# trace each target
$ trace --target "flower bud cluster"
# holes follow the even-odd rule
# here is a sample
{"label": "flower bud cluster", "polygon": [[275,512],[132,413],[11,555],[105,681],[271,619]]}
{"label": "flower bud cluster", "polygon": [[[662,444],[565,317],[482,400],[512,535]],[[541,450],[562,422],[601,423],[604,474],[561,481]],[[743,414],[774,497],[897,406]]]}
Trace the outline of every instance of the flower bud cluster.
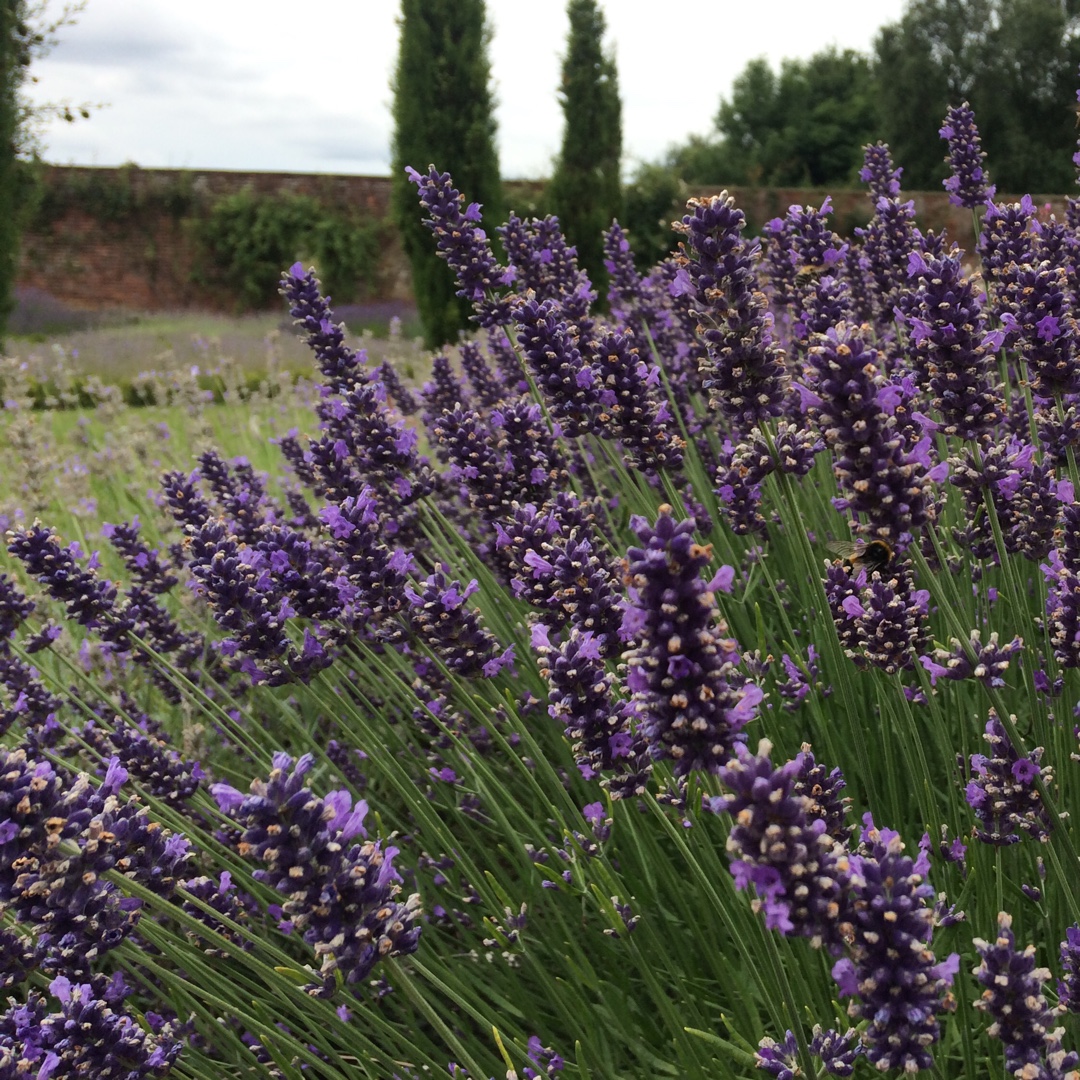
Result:
{"label": "flower bud cluster", "polygon": [[686,237],[679,260],[688,286],[692,291],[695,316],[708,351],[705,386],[709,390],[711,404],[743,428],[780,414],[789,387],[783,348],[774,340],[772,321],[766,298],[757,283],[755,267],[760,256],[759,241],[744,239],[745,215],[735,207],[733,199],[724,192],[710,199],[692,199],[687,203],[690,213],[673,227]]}
{"label": "flower bud cluster", "polygon": [[730,589],[733,570],[724,567],[708,584],[701,576],[713,553],[695,540],[695,520],[676,521],[669,506],[662,506],[654,527],[638,517],[632,523],[641,546],[629,548],[625,580],[630,594],[623,622],[623,633],[638,643],[627,655],[628,669],[626,684],[633,695],[633,709],[653,758],[672,758],[676,777],[697,769],[714,772],[722,768],[745,737],[741,729],[753,718],[764,695],[760,688],[738,673],[740,658],[737,642],[724,636],[727,628],[716,612],[715,589]]}
{"label": "flower bud cluster", "polygon": [[362,824],[368,808],[364,801],[353,806],[351,796],[340,790],[320,799],[302,784],[313,762],[309,754],[295,762],[285,753],[276,753],[268,780],[254,780],[247,796],[223,783],[211,788],[220,808],[239,830],[234,845],[242,856],[258,864],[253,876],[286,897],[281,909],[291,926],[299,930],[321,960],[320,982],[308,988],[313,994],[330,995],[335,991],[335,972],[339,972],[350,987],[367,978],[379,959],[415,952],[420,936],[420,903],[418,894],[400,902],[400,876],[392,864],[399,849],[374,841],[355,842],[355,837],[367,835]]}

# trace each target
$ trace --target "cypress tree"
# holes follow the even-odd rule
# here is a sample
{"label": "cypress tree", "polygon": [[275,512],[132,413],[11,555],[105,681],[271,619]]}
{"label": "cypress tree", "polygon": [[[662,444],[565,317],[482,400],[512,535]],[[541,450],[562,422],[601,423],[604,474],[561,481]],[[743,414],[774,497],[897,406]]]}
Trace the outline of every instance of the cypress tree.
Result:
{"label": "cypress tree", "polygon": [[430,164],[452,175],[455,187],[471,202],[481,202],[488,229],[502,220],[502,195],[495,139],[496,129],[488,52],[490,34],[486,24],[483,0],[402,0],[398,60],[393,82],[393,212],[412,271],[413,285],[426,343],[431,349],[456,338],[458,331],[468,325],[471,304],[455,296],[454,276],[436,253],[433,237],[424,226],[415,188],[404,176],[407,165],[425,173]]}
{"label": "cypress tree", "polygon": [[577,247],[579,262],[587,271],[601,297],[606,290],[606,273],[603,267],[603,233],[621,212],[620,170],[622,147],[621,106],[615,57],[603,49],[605,19],[595,0],[568,0],[570,26],[559,97],[564,116],[563,142],[549,189],[550,202],[569,241]]}

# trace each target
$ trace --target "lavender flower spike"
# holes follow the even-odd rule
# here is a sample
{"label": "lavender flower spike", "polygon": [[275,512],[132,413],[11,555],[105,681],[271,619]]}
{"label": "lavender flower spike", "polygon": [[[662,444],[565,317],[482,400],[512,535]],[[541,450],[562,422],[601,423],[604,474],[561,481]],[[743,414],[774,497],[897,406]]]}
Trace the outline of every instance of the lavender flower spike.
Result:
{"label": "lavender flower spike", "polygon": [[709,199],[691,199],[687,205],[690,213],[674,228],[686,236],[678,261],[685,272],[685,286],[696,292],[694,314],[700,322],[699,331],[708,348],[708,360],[703,366],[711,404],[747,427],[780,414],[789,387],[783,349],[774,339],[767,298],[759,286],[754,268],[761,254],[758,240],[744,240],[745,216],[726,192]]}
{"label": "lavender flower spike", "polygon": [[623,622],[623,635],[637,638],[639,645],[629,653],[628,687],[634,693],[633,702],[653,759],[671,757],[677,777],[695,769],[719,772],[745,737],[741,729],[754,717],[764,692],[736,671],[740,656],[737,642],[726,637],[727,625],[716,615],[715,589],[730,589],[732,570],[724,567],[708,584],[700,575],[711,559],[712,551],[694,539],[695,520],[674,521],[670,506],[662,506],[654,528],[638,517],[631,522],[642,546],[629,548],[627,576],[630,601]]}
{"label": "lavender flower spike", "polygon": [[973,777],[966,787],[965,795],[979,822],[974,835],[983,842],[1003,846],[1019,842],[1022,833],[1045,843],[1054,824],[1042,802],[1035,780],[1041,777],[1048,785],[1052,780],[1052,767],[1039,765],[1044,750],[1040,746],[1024,757],[1018,754],[997,714],[991,710],[983,738],[992,749],[991,755],[973,754],[970,760]]}
{"label": "lavender flower spike", "polygon": [[983,165],[986,156],[982,149],[973,111],[966,101],[959,106],[950,107],[947,112],[944,125],[939,131],[940,136],[948,141],[949,153],[945,159],[949,164],[951,174],[943,183],[952,204],[972,209],[984,204],[995,194],[995,186],[988,185]]}
{"label": "lavender flower spike", "polygon": [[363,823],[368,807],[363,800],[352,807],[350,795],[339,791],[320,798],[304,786],[304,777],[313,762],[309,754],[295,762],[285,753],[276,753],[268,780],[253,780],[248,797],[226,784],[215,784],[211,790],[222,812],[235,823],[233,840],[243,855],[260,866],[252,875],[284,895],[282,910],[322,960],[319,980],[309,987],[309,993],[330,996],[336,989],[335,972],[340,971],[347,985],[365,980],[379,959],[416,952],[421,932],[419,895],[399,900],[401,877],[392,864],[398,848],[384,847],[380,841],[356,840],[367,835]]}
{"label": "lavender flower spike", "polygon": [[479,313],[477,322],[484,327],[509,324],[509,301],[493,299],[492,294],[511,280],[506,270],[499,265],[492,252],[490,242],[479,224],[481,217],[479,204],[473,202],[463,211],[464,196],[453,187],[449,172],[440,174],[432,164],[425,176],[410,167],[405,170],[409,180],[417,186],[421,204],[430,216],[424,223],[435,235],[438,253],[455,273],[459,286],[456,294],[473,303]]}
{"label": "lavender flower spike", "polygon": [[987,1033],[1005,1044],[1005,1071],[1011,1076],[1044,1080],[1076,1080],[1077,1053],[1066,1053],[1061,1046],[1062,1029],[1051,1027],[1061,1008],[1051,1009],[1043,993],[1043,986],[1050,977],[1049,969],[1035,967],[1035,946],[1018,950],[1011,928],[1012,916],[1002,911],[998,916],[998,933],[994,942],[973,939],[982,963],[972,972],[985,989],[975,1006],[993,1019]]}
{"label": "lavender flower spike", "polygon": [[949,988],[959,967],[959,955],[954,953],[939,963],[929,945],[934,925],[934,890],[926,880],[930,861],[925,847],[915,861],[903,853],[904,845],[896,831],[876,828],[869,814],[865,816],[859,855],[851,855],[853,901],[850,922],[850,956],[838,961],[832,972],[843,996],[851,998],[847,1014],[857,1021],[868,1021],[862,1039],[868,1061],[880,1070],[898,1069],[909,1073],[934,1066],[929,1048],[940,1036],[939,1013],[954,1006]]}
{"label": "lavender flower spike", "polygon": [[829,832],[829,821],[813,814],[817,808],[800,780],[807,763],[805,753],[777,768],[770,762],[771,743],[762,739],[755,756],[744,746],[736,746],[735,755],[719,772],[720,780],[733,794],[710,800],[709,809],[731,815],[733,823],[727,843],[731,872],[740,890],[752,885],[758,895],[753,908],[764,912],[766,927],[785,934],[807,937],[815,947],[825,946],[834,954],[842,949],[845,927],[851,915],[847,893],[850,886],[847,850]]}

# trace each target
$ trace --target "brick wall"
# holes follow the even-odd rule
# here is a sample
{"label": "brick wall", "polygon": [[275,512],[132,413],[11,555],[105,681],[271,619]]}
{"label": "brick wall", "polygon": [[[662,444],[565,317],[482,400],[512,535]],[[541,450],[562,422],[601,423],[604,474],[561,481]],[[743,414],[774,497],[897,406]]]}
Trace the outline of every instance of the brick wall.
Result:
{"label": "brick wall", "polygon": [[[375,219],[383,218],[389,209],[390,185],[388,177],[126,168],[110,169],[53,166],[45,169],[45,186],[78,190],[95,183],[113,193],[126,190],[136,211],[111,217],[71,204],[42,231],[30,231],[24,235],[17,285],[42,290],[70,306],[89,309],[123,308],[143,310],[211,309],[230,306],[231,301],[191,280],[195,249],[191,218],[169,212],[165,204],[169,193],[182,195],[192,207],[208,206],[221,197],[249,188],[258,194],[285,193],[315,197],[328,206],[347,206]],[[407,266],[399,247],[393,243],[383,252],[374,299],[410,299],[411,291]]]}
{"label": "brick wall", "polygon": [[[284,192],[314,197],[326,204],[350,206],[378,219],[388,214],[391,182],[388,177],[313,174],[124,168],[114,169],[51,166],[45,172],[46,186],[98,182],[104,187],[125,183],[139,212],[108,219],[74,205],[52,221],[46,230],[25,235],[21,253],[18,286],[40,289],[71,307],[98,310],[116,308],[140,310],[214,309],[229,305],[219,295],[191,281],[194,247],[190,219],[168,211],[162,203],[165,193],[183,191],[194,204],[210,205],[216,198],[248,188],[263,195]],[[735,188],[729,189],[755,229],[794,203],[819,205],[827,192],[798,189]],[[950,205],[944,192],[913,192],[920,228],[948,229],[949,234],[970,250],[972,239],[970,213]],[[385,246],[371,300],[410,300],[411,294],[408,267],[399,245],[392,241]],[[869,218],[869,201],[864,191],[833,192],[834,227],[844,235]],[[542,189],[542,182],[510,182],[508,194],[510,207],[533,205]],[[1059,216],[1063,214],[1064,198],[1038,197],[1037,206],[1048,202]],[[717,188],[701,190],[702,195],[719,193]]]}

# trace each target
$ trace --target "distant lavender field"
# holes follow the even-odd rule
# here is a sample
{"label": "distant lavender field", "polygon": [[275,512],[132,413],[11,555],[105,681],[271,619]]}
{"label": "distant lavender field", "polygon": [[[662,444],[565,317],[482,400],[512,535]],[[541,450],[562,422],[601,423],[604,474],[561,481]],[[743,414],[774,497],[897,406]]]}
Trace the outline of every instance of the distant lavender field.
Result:
{"label": "distant lavender field", "polygon": [[[290,320],[276,311],[239,316],[184,311],[145,314],[113,311],[92,312],[73,308],[40,289],[21,288],[16,291],[16,305],[9,322],[11,338],[7,351],[28,360],[57,345],[64,352],[68,366],[75,374],[95,374],[107,381],[129,378],[149,369],[166,370],[178,367],[211,366],[225,358],[245,370],[263,370],[269,367],[303,369],[309,365],[309,351],[295,334]],[[415,307],[397,300],[341,306],[337,314],[377,363],[386,358],[391,319],[401,319],[401,337],[392,350],[400,360],[403,352],[416,360],[422,355],[412,340],[419,331]]]}

